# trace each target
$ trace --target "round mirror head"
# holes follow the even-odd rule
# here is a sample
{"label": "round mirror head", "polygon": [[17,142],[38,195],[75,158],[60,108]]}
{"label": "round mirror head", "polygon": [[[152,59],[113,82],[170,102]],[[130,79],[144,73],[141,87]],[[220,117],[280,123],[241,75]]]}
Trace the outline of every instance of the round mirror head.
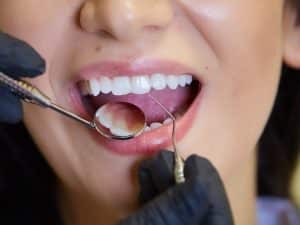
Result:
{"label": "round mirror head", "polygon": [[144,113],[141,109],[134,105],[126,102],[112,102],[104,105],[99,108],[96,112],[94,116],[94,122],[96,130],[103,136],[112,139],[123,140],[127,140],[136,137],[142,133],[146,125],[146,118]]}

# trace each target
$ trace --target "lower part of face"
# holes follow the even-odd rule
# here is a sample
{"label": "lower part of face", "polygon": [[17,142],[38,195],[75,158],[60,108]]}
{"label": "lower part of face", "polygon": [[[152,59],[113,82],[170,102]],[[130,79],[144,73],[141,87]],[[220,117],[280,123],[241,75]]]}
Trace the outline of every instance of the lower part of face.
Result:
{"label": "lower part of face", "polygon": [[[122,1],[44,0],[42,6],[38,0],[2,0],[0,10],[0,26],[2,30],[28,42],[38,50],[47,61],[47,73],[31,81],[45,92],[57,103],[83,116],[89,117],[78,99],[87,98],[79,95],[78,81],[91,78],[122,76],[136,76],[160,73],[166,75],[190,72],[198,87],[197,93],[186,91],[189,87],[179,88],[171,91],[163,90],[156,96],[165,103],[174,102],[172,110],[175,115],[184,106],[176,107],[180,98],[181,92],[195,95],[191,104],[181,113],[178,125],[178,147],[185,158],[194,153],[208,158],[217,166],[226,184],[235,174],[236,168],[240,168],[254,153],[255,147],[267,120],[276,94],[282,57],[282,30],[283,2],[279,0],[212,0],[202,0],[155,1],[156,6],[150,16],[144,4],[150,4],[151,1]],[[52,112],[35,106],[25,105],[25,122],[40,150],[64,184],[78,193],[87,192],[103,201],[103,205],[125,211],[135,207],[138,188],[136,177],[136,170],[139,161],[162,148],[171,150],[169,128],[166,126],[155,129],[141,136],[136,140],[125,142],[107,141],[95,136],[95,132],[77,123]],[[87,19],[94,31],[79,25],[80,17],[85,15],[82,11],[87,3],[95,11],[105,9],[102,20],[95,15]],[[138,96],[146,103],[150,101],[147,95]],[[135,8],[127,8],[125,2],[135,3]],[[116,98],[106,95],[106,101]],[[161,18],[166,15],[163,10],[167,10],[168,18]],[[103,17],[108,22],[103,24]],[[178,96],[173,99],[169,96]],[[147,112],[153,114],[154,110]]]}

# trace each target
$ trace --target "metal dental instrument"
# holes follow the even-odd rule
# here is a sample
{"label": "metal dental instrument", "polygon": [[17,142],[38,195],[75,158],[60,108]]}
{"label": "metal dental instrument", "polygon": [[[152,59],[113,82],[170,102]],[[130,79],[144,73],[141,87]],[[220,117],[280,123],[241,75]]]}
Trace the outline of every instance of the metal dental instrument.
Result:
{"label": "metal dental instrument", "polygon": [[176,183],[178,184],[183,183],[185,182],[184,171],[184,161],[180,155],[177,147],[176,140],[176,119],[170,111],[161,103],[150,94],[149,93],[149,97],[155,102],[169,115],[172,120],[173,125],[172,130],[172,143],[174,150],[174,164],[175,162],[174,169],[174,178]]}
{"label": "metal dental instrument", "polygon": [[85,125],[90,128],[94,129],[100,134],[105,137],[110,139],[125,140],[133,138],[137,136],[142,133],[146,125],[146,119],[143,111],[134,105],[126,102],[110,103],[103,105],[97,112],[102,109],[103,111],[107,107],[111,107],[113,103],[113,107],[118,107],[127,110],[123,119],[122,117],[124,114],[118,114],[118,119],[126,121],[126,113],[131,113],[133,112],[136,117],[141,119],[129,130],[123,131],[119,129],[116,133],[112,131],[106,127],[99,121],[99,117],[96,113],[92,121],[89,121],[75,114],[52,102],[51,99],[36,87],[25,81],[21,80],[16,80],[0,72],[0,82],[10,87],[11,91],[17,95],[27,103],[35,104],[42,107],[51,109],[80,123]]}

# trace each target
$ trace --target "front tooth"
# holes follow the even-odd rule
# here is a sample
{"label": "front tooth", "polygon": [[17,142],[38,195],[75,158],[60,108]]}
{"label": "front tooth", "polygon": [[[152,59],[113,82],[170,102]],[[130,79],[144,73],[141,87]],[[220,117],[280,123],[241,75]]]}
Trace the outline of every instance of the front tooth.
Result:
{"label": "front tooth", "polygon": [[173,90],[177,88],[178,86],[178,80],[176,76],[172,75],[168,75],[167,78],[167,84],[169,88]]}
{"label": "front tooth", "polygon": [[151,77],[151,83],[152,87],[156,90],[160,90],[165,89],[167,84],[166,83],[166,79],[164,75],[162,74],[156,73],[158,74],[153,74]]}
{"label": "front tooth", "polygon": [[132,93],[137,94],[144,94],[150,92],[151,88],[150,80],[148,76],[136,76],[131,78],[131,89]]}
{"label": "front tooth", "polygon": [[107,94],[111,92],[112,90],[112,81],[107,77],[101,77],[100,80],[100,84],[101,92],[105,94]]}
{"label": "front tooth", "polygon": [[131,91],[131,86],[130,82],[129,77],[117,77],[113,79],[112,86],[112,93],[115,95],[125,95],[130,93]]}
{"label": "front tooth", "polygon": [[89,81],[89,85],[91,93],[93,96],[98,96],[100,92],[100,88],[101,89],[99,81],[95,79],[93,79]]}
{"label": "front tooth", "polygon": [[151,131],[152,130],[158,128],[162,126],[162,124],[158,122],[154,122],[150,124]]}

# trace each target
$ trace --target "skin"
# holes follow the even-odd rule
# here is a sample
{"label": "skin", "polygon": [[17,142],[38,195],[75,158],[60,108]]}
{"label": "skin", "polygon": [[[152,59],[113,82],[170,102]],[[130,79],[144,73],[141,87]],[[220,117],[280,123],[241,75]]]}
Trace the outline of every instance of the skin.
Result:
{"label": "skin", "polygon": [[[299,31],[295,23],[295,12],[281,0],[179,0],[175,1],[163,0],[93,0],[89,1],[77,0],[31,0],[22,1],[14,0],[2,0],[0,4],[0,27],[4,31],[26,41],[36,48],[47,61],[47,70],[44,75],[32,81],[58,103],[72,110],[68,94],[68,87],[76,71],[83,66],[106,59],[137,61],[150,58],[159,58],[177,61],[195,69],[204,81],[202,101],[196,115],[195,122],[184,138],[178,144],[185,157],[194,153],[209,158],[219,170],[226,187],[232,206],[236,223],[240,225],[255,225],[255,167],[256,145],[271,111],[277,90],[280,74],[280,68],[283,60],[295,67],[299,68]],[[58,194],[60,202],[60,208],[66,224],[81,225],[103,224],[108,225],[129,214],[137,208],[137,199],[138,187],[135,173],[137,164],[143,156],[120,156],[107,151],[92,139],[85,128],[52,112],[27,104],[24,108],[24,121],[39,149],[56,173],[58,178]]]}

